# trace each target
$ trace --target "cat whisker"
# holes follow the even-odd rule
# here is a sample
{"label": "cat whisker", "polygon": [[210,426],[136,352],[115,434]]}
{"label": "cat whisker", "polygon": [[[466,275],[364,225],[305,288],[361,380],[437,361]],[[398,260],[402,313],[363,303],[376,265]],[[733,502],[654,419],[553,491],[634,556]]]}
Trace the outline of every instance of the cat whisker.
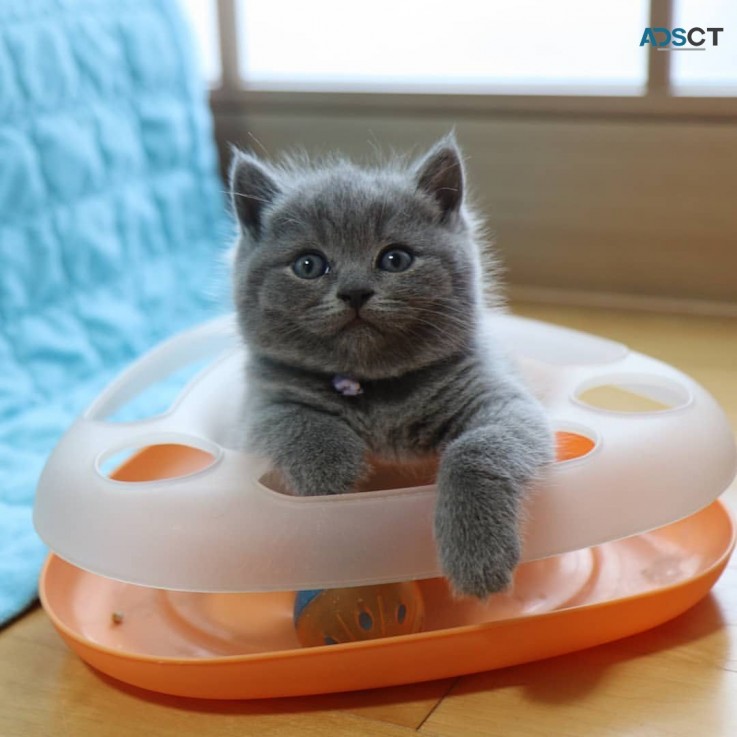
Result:
{"label": "cat whisker", "polygon": [[270,204],[270,201],[256,196],[230,190],[231,191],[221,190],[224,194],[247,199],[263,203],[264,204]]}
{"label": "cat whisker", "polygon": [[255,142],[267,157],[270,156],[269,152],[264,145],[251,131],[247,131],[247,135]]}

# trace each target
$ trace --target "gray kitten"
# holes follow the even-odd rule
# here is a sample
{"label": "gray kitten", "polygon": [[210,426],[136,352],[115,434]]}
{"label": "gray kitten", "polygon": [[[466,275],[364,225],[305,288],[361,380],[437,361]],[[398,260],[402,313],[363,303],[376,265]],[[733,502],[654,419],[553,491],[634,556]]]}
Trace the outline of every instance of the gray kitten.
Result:
{"label": "gray kitten", "polygon": [[435,534],[442,568],[458,593],[484,597],[507,586],[520,556],[520,509],[525,489],[552,457],[552,436],[543,410],[481,333],[482,298],[478,227],[463,202],[464,178],[462,161],[454,138],[445,138],[417,163],[361,168],[340,158],[319,164],[289,162],[277,166],[237,151],[231,169],[231,189],[241,231],[234,264],[234,296],[240,329],[249,350],[248,376],[252,394],[246,422],[249,446],[271,458],[298,495],[350,492],[367,472],[369,454],[390,459],[409,459],[440,453]]}

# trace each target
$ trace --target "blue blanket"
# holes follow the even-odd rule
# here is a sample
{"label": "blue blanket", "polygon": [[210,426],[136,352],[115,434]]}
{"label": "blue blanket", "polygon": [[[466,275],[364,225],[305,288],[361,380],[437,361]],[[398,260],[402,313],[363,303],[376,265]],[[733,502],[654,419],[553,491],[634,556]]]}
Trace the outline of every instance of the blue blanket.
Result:
{"label": "blue blanket", "polygon": [[63,430],[115,373],[152,344],[224,307],[224,275],[218,272],[219,249],[226,244],[228,232],[204,92],[176,0],[26,0],[0,3],[0,465],[0,624],[14,616],[34,599],[38,572],[45,552],[31,525],[34,488],[44,460]]}

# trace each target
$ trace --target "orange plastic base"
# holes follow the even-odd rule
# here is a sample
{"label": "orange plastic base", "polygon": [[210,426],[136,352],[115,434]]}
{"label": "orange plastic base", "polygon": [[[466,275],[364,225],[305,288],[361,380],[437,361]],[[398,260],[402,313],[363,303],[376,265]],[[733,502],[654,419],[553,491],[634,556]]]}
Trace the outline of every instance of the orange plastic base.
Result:
{"label": "orange plastic base", "polygon": [[292,622],[293,593],[241,594],[197,594],[162,591],[120,583],[85,572],[51,555],[43,571],[40,586],[42,603],[62,637],[87,663],[115,678],[146,689],[176,695],[205,698],[244,699],[344,691],[430,680],[493,669],[566,653],[641,632],[677,616],[705,596],[721,574],[735,545],[734,526],[724,506],[718,501],[696,515],[653,532],[519,567],[514,590],[483,603],[452,599],[442,579],[421,582],[426,609],[425,632],[363,642],[299,649]]}

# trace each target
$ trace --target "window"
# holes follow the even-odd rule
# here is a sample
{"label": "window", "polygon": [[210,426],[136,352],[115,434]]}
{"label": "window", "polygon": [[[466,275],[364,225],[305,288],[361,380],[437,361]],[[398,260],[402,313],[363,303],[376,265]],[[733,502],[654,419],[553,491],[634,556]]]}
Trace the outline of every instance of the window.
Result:
{"label": "window", "polygon": [[[646,26],[647,10],[645,0],[632,0],[614,5],[580,0],[546,3],[527,0],[511,3],[506,0],[456,0],[451,4],[444,0],[374,0],[369,4],[330,0],[295,3],[288,0],[241,0],[238,7],[243,35],[239,71],[249,87],[262,89],[291,86],[329,89],[334,86],[379,89],[388,85],[412,86],[419,89],[453,85],[472,90],[486,87],[527,86],[589,87],[598,90],[627,87],[636,90],[644,86],[648,58],[631,31]],[[593,55],[586,47],[604,26],[610,39]],[[569,17],[576,17],[575,27],[567,21]]]}
{"label": "window", "polygon": [[[737,94],[737,4],[731,0],[631,0],[621,3],[593,3],[588,0],[561,0],[551,3],[540,0],[456,0],[452,4],[439,0],[374,0],[369,4],[333,0],[182,0],[198,39],[204,74],[212,87],[232,94],[245,91],[446,93],[497,96],[649,97],[730,96]],[[724,28],[719,46],[702,47],[703,53],[660,53],[639,43],[646,26]]]}
{"label": "window", "polygon": [[697,26],[703,28],[711,27],[724,28],[719,45],[708,49],[708,53],[673,53],[672,66],[672,79],[673,89],[676,94],[690,95],[737,95],[737,4],[732,0],[676,0],[674,5],[673,26],[687,28]]}

